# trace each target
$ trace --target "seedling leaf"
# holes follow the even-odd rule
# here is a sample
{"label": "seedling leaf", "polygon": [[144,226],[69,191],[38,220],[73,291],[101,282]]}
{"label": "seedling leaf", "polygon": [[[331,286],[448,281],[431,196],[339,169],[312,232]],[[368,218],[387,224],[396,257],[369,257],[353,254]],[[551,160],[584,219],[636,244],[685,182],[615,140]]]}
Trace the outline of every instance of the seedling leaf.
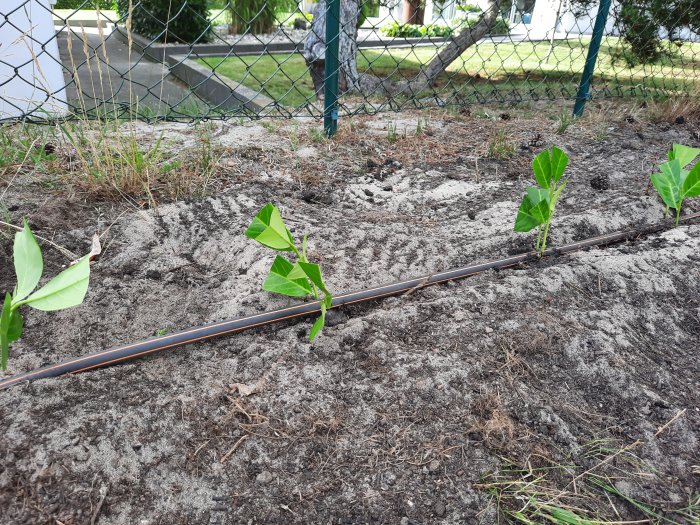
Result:
{"label": "seedling leaf", "polygon": [[323,328],[325,324],[325,311],[323,311],[320,317],[316,319],[310,331],[309,336],[309,340],[311,343],[320,332]]}
{"label": "seedling leaf", "polygon": [[40,248],[25,218],[23,228],[15,236],[13,251],[14,264],[17,280],[17,284],[13,300],[16,303],[27,297],[34,289],[37,285],[43,272],[43,260]]}
{"label": "seedling leaf", "polygon": [[84,257],[77,263],[69,267],[51,280],[45,285],[19,304],[27,304],[36,309],[44,311],[54,311],[76,306],[82,303],[88,288],[90,269],[88,257]]}
{"label": "seedling leaf", "polygon": [[558,182],[563,175],[568,164],[569,159],[565,152],[555,146],[548,150],[544,150],[533,159],[533,170],[535,178],[542,188],[548,189],[552,182]]}
{"label": "seedling leaf", "polygon": [[535,178],[539,185],[544,188],[549,188],[551,177],[551,164],[549,150],[544,150],[533,159],[532,165]]}
{"label": "seedling leaf", "polygon": [[278,255],[272,265],[270,272],[263,285],[264,290],[289,296],[296,297],[304,297],[312,292],[309,282],[306,278],[291,278],[290,275],[295,266],[283,257]]}
{"label": "seedling leaf", "polygon": [[527,232],[538,226],[544,222],[542,219],[543,213],[543,208],[549,209],[546,199],[541,201],[534,207],[528,195],[525,195],[522,200],[516,219],[514,231],[519,232]]}
{"label": "seedling leaf", "polygon": [[11,343],[21,338],[23,327],[23,318],[18,309],[14,309],[16,310],[11,311],[8,332],[8,342]]}
{"label": "seedling leaf", "polygon": [[687,175],[683,184],[683,197],[695,197],[700,196],[700,163],[698,163]]}
{"label": "seedling leaf", "polygon": [[661,197],[666,206],[676,209],[679,205],[680,195],[680,191],[679,182],[674,178],[672,174],[667,173],[653,174],[651,178],[652,183]]}
{"label": "seedling leaf", "polygon": [[10,294],[6,293],[2,310],[0,314],[0,367],[4,370],[6,369],[9,350],[9,336],[8,338],[11,313],[11,309],[12,299]]}
{"label": "seedling leaf", "polygon": [[558,182],[563,175],[565,171],[569,161],[569,157],[560,149],[553,145],[551,152],[551,168],[552,178],[554,182]]}
{"label": "seedling leaf", "polygon": [[304,271],[305,275],[320,289],[326,293],[328,293],[326,289],[324,281],[323,282],[320,266],[317,264],[300,261],[298,264],[300,268]]}
{"label": "seedling leaf", "polygon": [[700,149],[694,148],[679,144],[674,144],[672,148],[669,152],[668,157],[669,161],[674,160],[678,160],[681,168],[683,168],[695,159],[700,153]]}
{"label": "seedling leaf", "polygon": [[290,232],[285,225],[282,219],[279,210],[271,203],[269,203],[260,210],[245,233],[246,236],[257,241],[265,246],[278,251],[294,251],[294,242]]}

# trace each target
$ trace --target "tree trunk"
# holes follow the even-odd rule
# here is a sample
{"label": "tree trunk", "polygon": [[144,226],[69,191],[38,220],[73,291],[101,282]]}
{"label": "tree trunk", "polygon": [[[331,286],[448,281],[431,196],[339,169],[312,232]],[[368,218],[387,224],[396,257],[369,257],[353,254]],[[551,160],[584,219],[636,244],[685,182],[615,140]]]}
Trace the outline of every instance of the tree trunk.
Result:
{"label": "tree trunk", "polygon": [[[340,21],[339,54],[340,69],[339,74],[339,93],[343,93],[353,89],[358,89],[357,82],[359,76],[356,66],[357,44],[357,23],[360,10],[360,0],[341,0]],[[323,95],[323,86],[325,71],[326,37],[326,0],[320,0],[313,9],[313,20],[310,32],[306,36],[304,43],[303,55],[310,71],[314,85],[315,93],[320,99]]]}
{"label": "tree trunk", "polygon": [[[470,27],[466,27],[449,42],[413,79],[395,82],[369,74],[359,74],[356,65],[357,43],[357,23],[361,0],[341,0],[341,28],[339,58],[340,64],[340,92],[353,91],[368,95],[416,95],[434,83],[437,77],[468,48],[487,35],[496,22],[500,11],[501,0],[491,0],[478,23]],[[317,96],[321,96],[323,89],[325,50],[326,5],[325,0],[320,0],[314,10],[314,16],[311,30],[305,40],[303,54],[310,69]]]}
{"label": "tree trunk", "polygon": [[404,0],[403,5],[403,15],[402,17],[403,23],[422,25],[424,24],[424,16],[425,8],[422,0]]}

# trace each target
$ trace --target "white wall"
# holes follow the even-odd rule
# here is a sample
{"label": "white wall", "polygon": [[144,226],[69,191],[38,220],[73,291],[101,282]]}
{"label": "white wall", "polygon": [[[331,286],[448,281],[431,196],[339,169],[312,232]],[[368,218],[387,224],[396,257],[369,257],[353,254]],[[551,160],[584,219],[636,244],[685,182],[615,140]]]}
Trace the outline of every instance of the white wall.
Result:
{"label": "white wall", "polygon": [[[61,114],[67,111],[65,95],[65,83],[56,40],[54,26],[48,0],[0,0],[0,71],[0,118],[18,117],[36,110],[40,105],[43,111]],[[4,22],[5,17],[9,12],[8,22]],[[43,50],[41,44],[46,44]]]}

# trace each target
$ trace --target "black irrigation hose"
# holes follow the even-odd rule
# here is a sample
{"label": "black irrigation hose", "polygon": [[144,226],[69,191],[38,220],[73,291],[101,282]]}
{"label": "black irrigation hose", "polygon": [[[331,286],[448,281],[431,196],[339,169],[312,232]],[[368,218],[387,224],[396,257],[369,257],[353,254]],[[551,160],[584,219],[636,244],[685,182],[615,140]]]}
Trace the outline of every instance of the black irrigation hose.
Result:
{"label": "black irrigation hose", "polygon": [[[0,390],[28,381],[76,373],[121,362],[155,352],[243,330],[284,320],[316,313],[320,311],[319,300],[290,307],[232,320],[215,323],[89,354],[53,365],[44,367],[0,381]],[[351,304],[409,292],[424,287],[471,276],[492,269],[502,269],[537,260],[539,256],[534,252],[528,252],[523,254],[479,264],[472,265],[439,273],[340,295],[333,297],[332,309]],[[550,248],[545,251],[545,256],[555,256],[569,253],[596,246],[605,246],[630,240],[669,229],[670,224],[659,224],[646,228],[639,228],[607,234],[558,247]],[[683,223],[700,218],[700,212],[683,218]]]}

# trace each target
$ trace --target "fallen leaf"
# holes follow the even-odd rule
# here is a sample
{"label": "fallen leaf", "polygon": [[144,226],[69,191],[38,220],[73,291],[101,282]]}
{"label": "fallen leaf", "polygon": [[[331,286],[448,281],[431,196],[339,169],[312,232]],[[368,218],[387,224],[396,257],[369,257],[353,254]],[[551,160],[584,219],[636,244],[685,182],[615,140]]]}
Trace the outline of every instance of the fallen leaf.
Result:
{"label": "fallen leaf", "polygon": [[91,249],[88,255],[90,261],[92,261],[100,255],[102,251],[100,240],[100,237],[96,232],[93,237],[92,242]]}

